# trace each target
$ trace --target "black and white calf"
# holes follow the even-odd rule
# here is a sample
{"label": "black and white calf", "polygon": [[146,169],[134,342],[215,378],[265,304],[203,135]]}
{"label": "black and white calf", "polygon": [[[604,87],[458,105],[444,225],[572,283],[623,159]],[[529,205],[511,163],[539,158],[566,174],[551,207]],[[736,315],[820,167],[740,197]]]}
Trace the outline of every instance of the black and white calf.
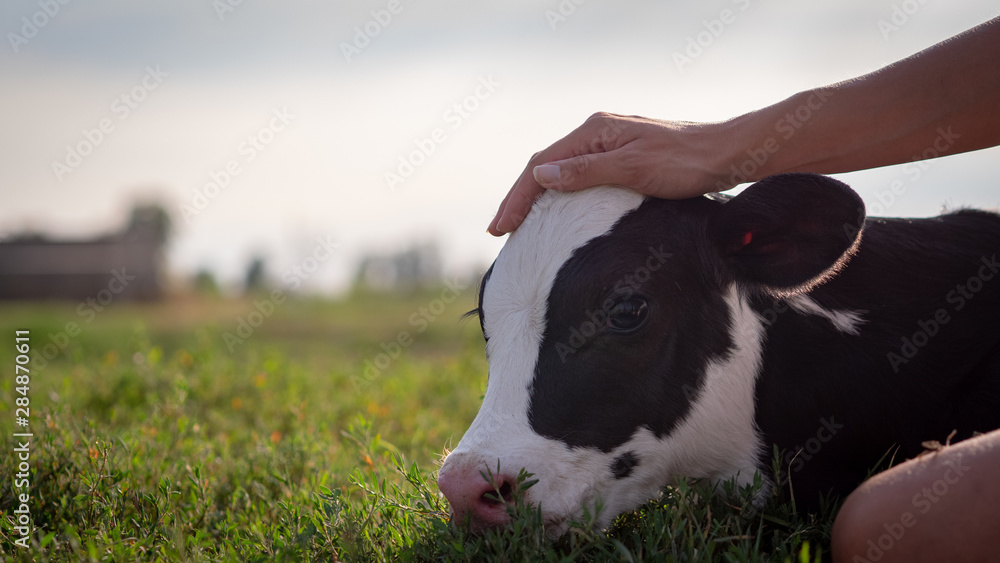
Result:
{"label": "black and white calf", "polygon": [[[1000,425],[1000,216],[968,210],[928,219],[865,219],[863,202],[847,185],[819,175],[791,174],[767,178],[734,197],[709,196],[681,201],[654,200],[621,188],[603,187],[572,193],[545,192],[519,229],[512,234],[481,283],[479,311],[489,363],[488,385],[480,413],[440,470],[439,483],[458,521],[468,518],[474,530],[504,524],[509,516],[492,491],[508,492],[522,467],[539,481],[525,493],[529,502],[539,505],[554,534],[565,530],[570,520],[601,506],[599,524],[656,496],[660,487],[679,475],[750,483],[756,471],[773,483],[771,464],[773,445],[786,452],[783,464],[802,508],[813,508],[822,493],[847,494],[891,450],[898,460],[919,453],[922,440],[943,439],[955,428],[959,439]],[[495,484],[482,479],[492,471]]]}

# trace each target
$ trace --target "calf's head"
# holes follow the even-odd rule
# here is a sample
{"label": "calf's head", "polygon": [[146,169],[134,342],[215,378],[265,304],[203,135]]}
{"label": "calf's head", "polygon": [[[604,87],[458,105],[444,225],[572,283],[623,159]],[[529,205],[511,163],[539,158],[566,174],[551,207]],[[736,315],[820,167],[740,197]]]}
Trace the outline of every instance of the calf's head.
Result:
{"label": "calf's head", "polygon": [[522,468],[538,482],[524,493],[528,503],[539,505],[551,532],[558,535],[588,510],[603,527],[619,513],[643,503],[677,476],[751,481],[763,447],[754,427],[754,386],[759,370],[764,328],[761,318],[748,307],[746,297],[754,292],[788,294],[804,290],[836,272],[856,247],[865,212],[860,198],[844,184],[822,176],[791,174],[764,179],[734,198],[704,197],[678,202],[647,198],[622,188],[600,187],[573,193],[545,192],[519,229],[512,234],[481,283],[479,310],[489,364],[487,387],[481,411],[440,470],[438,485],[451,503],[455,522],[468,521],[474,530],[503,525],[508,519],[503,497],[508,497]]}

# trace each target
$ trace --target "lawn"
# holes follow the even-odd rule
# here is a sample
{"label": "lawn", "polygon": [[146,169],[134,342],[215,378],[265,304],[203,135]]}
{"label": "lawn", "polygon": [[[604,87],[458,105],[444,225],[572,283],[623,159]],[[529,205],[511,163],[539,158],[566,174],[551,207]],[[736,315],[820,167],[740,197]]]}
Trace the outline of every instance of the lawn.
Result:
{"label": "lawn", "polygon": [[[488,373],[477,321],[459,317],[475,305],[472,284],[454,302],[437,290],[401,295],[357,294],[339,301],[292,299],[278,303],[264,295],[238,300],[187,298],[152,304],[114,303],[98,312],[73,303],[0,304],[0,417],[6,448],[0,467],[0,548],[6,561],[232,560],[237,561],[525,561],[772,561],[812,561],[828,550],[830,518],[795,514],[789,506],[773,504],[757,511],[748,503],[752,490],[724,497],[709,494],[705,483],[679,481],[638,511],[620,516],[609,530],[596,530],[583,522],[560,540],[548,540],[533,508],[518,505],[512,528],[476,538],[449,524],[447,504],[436,488],[435,475],[443,450],[456,444],[478,410]],[[17,331],[29,331],[28,379],[17,380]],[[18,406],[30,408],[27,426],[16,425]],[[32,531],[25,539],[16,523],[30,517]]]}

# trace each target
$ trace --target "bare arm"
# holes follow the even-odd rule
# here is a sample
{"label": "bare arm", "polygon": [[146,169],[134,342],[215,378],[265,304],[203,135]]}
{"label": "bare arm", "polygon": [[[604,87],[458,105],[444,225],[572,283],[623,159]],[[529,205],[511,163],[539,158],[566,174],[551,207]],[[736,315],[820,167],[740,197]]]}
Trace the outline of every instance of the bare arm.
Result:
{"label": "bare arm", "polygon": [[695,196],[783,172],[802,171],[821,173],[845,172],[970,151],[1000,144],[1000,17],[873,73],[845,82],[799,93],[776,104],[720,123],[673,122],[597,113],[575,131],[533,157],[501,205],[489,229],[495,236],[511,231],[519,225],[542,189],[576,190],[600,184],[621,184],[652,196],[676,199]]}
{"label": "bare arm", "polygon": [[[760,131],[792,114],[808,116],[787,142],[751,181],[773,173],[797,171],[832,173],[853,171],[922,159],[933,154],[931,148],[942,155],[975,150],[1000,144],[1000,17],[870,74],[832,86],[798,94],[780,103],[734,119],[727,123],[736,138],[750,146],[761,141]],[[944,144],[935,140],[947,133],[949,149],[942,151]],[[800,110],[803,105],[810,110],[818,105],[815,111]]]}

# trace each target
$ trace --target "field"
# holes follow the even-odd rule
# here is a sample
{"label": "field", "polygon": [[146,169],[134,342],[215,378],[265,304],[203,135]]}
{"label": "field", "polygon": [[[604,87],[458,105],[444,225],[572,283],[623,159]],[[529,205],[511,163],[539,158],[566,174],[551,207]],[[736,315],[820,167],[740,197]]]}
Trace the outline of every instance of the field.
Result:
{"label": "field", "polygon": [[[472,284],[453,303],[438,290],[402,295],[357,294],[341,301],[293,300],[275,304],[266,295],[238,300],[191,298],[154,304],[113,304],[98,312],[73,303],[0,304],[0,417],[5,449],[0,466],[0,551],[10,561],[232,560],[237,561],[525,561],[785,561],[817,561],[828,548],[831,519],[797,515],[788,506],[772,505],[758,512],[746,501],[750,492],[725,498],[710,495],[704,483],[680,482],[664,489],[662,498],[618,519],[609,530],[594,530],[584,522],[558,541],[549,540],[531,507],[516,505],[516,523],[508,530],[475,538],[448,524],[448,505],[436,488],[435,475],[443,450],[456,444],[475,415],[485,388],[487,368],[477,321],[459,318],[475,304]],[[17,330],[30,330],[29,384],[15,375]],[[26,540],[15,525],[27,509],[34,529]],[[31,408],[27,426],[16,426],[18,404]],[[19,456],[28,458],[28,474],[19,474]],[[32,432],[26,448],[16,433]],[[14,488],[20,478],[28,488]]]}

